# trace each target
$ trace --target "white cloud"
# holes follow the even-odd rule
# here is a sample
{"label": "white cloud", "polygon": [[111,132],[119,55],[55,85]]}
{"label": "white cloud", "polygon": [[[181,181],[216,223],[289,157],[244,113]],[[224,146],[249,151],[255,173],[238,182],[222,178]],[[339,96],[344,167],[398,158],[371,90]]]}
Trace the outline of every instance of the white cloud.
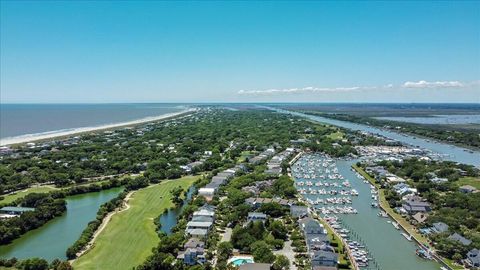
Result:
{"label": "white cloud", "polygon": [[309,87],[297,88],[274,89],[256,90],[242,90],[238,91],[238,94],[264,94],[287,93],[300,93],[305,92],[303,93],[322,92],[342,92],[355,91],[371,89],[375,89],[377,87],[362,87],[358,86],[350,87],[323,88],[317,87],[307,86]]}
{"label": "white cloud", "polygon": [[462,88],[466,86],[467,85],[463,83],[458,81],[440,81],[430,82],[422,80],[421,80],[417,82],[406,81],[403,85],[404,88],[424,88],[422,89],[429,88]]}
{"label": "white cloud", "polygon": [[400,85],[388,84],[380,86],[363,86],[341,87],[315,87],[311,86],[300,88],[269,89],[255,90],[239,90],[237,94],[244,95],[261,95],[297,93],[310,93],[333,92],[346,92],[370,90],[392,90],[405,88],[414,89],[447,89],[470,88],[480,86],[480,81],[467,82],[453,81],[440,81],[430,82],[422,80],[416,82],[408,81]]}

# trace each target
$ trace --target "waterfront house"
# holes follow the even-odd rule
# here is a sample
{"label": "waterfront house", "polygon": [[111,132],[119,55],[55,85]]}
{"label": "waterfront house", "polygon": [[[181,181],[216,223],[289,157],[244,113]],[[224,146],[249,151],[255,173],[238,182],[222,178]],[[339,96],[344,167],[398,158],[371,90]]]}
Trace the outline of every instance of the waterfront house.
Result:
{"label": "waterfront house", "polygon": [[257,221],[261,221],[263,224],[266,221],[267,217],[267,215],[263,213],[259,212],[249,212],[248,215],[247,219],[247,223]]}
{"label": "waterfront house", "polygon": [[442,233],[448,231],[449,227],[448,225],[442,222],[437,222],[432,224],[432,230],[436,233]]}
{"label": "waterfront house", "polygon": [[392,174],[385,176],[385,178],[387,183],[391,184],[398,183],[402,183],[406,182],[406,180],[402,178]]}
{"label": "waterfront house", "polygon": [[473,268],[479,268],[480,266],[480,250],[478,249],[472,249],[467,253],[466,264]]}
{"label": "waterfront house", "polygon": [[304,206],[301,206],[294,205],[290,206],[290,213],[293,217],[298,218],[302,218],[308,216],[308,207]]}
{"label": "waterfront house", "polygon": [[470,185],[464,185],[459,188],[460,193],[461,192],[466,193],[473,193],[477,191],[478,190],[474,187]]}
{"label": "waterfront house", "polygon": [[211,200],[213,197],[215,192],[215,188],[207,187],[203,187],[205,188],[200,188],[198,191],[198,195],[200,196],[204,196],[207,200]]}
{"label": "waterfront house", "polygon": [[331,251],[320,250],[318,251],[314,251],[312,256],[311,258],[311,262],[313,267],[318,266],[336,266],[338,262],[338,254],[335,253]]}
{"label": "waterfront house", "polygon": [[418,223],[416,224],[421,224],[425,222],[429,215],[427,213],[417,212],[417,213],[412,216],[412,218]]}
{"label": "waterfront house", "polygon": [[25,212],[34,211],[35,209],[36,208],[22,207],[16,207],[8,206],[0,209],[0,214],[2,214],[6,216],[4,217],[19,216]]}
{"label": "waterfront house", "polygon": [[305,234],[326,234],[326,232],[322,224],[321,224],[316,220],[312,218],[308,217],[307,217],[300,220],[299,221],[300,226],[302,230],[303,230]]}
{"label": "waterfront house", "polygon": [[463,245],[466,246],[470,245],[472,241],[468,239],[457,233],[454,233],[447,238],[450,240],[451,240],[459,242]]}
{"label": "waterfront house", "polygon": [[274,202],[279,204],[282,206],[288,206],[288,207],[294,203],[290,200],[288,200],[276,198],[270,199],[272,198],[247,198],[244,202],[254,208],[257,208],[264,204]]}
{"label": "waterfront house", "polygon": [[431,207],[429,203],[421,200],[421,198],[417,196],[411,196],[403,202],[402,207],[408,214],[412,215],[418,212],[427,212],[431,211]]}

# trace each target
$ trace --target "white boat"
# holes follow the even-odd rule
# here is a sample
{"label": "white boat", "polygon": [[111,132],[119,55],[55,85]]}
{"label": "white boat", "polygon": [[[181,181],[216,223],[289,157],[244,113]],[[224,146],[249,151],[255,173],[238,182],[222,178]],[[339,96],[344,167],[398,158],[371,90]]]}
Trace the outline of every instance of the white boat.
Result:
{"label": "white boat", "polygon": [[412,241],[412,236],[407,234],[408,233],[401,233],[408,241]]}

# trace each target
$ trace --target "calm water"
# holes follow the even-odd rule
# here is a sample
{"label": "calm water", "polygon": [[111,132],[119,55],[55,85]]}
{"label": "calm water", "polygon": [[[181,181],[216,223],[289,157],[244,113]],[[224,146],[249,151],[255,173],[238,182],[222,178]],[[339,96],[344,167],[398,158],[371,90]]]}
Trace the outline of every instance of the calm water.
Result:
{"label": "calm water", "polygon": [[[409,242],[401,235],[401,231],[395,229],[391,224],[386,221],[391,219],[378,217],[379,208],[371,208],[371,201],[370,184],[365,184],[351,169],[351,165],[357,161],[336,160],[336,165],[340,174],[344,176],[345,180],[349,180],[351,186],[359,192],[359,196],[352,197],[352,205],[358,212],[358,214],[336,214],[341,220],[344,228],[347,228],[351,233],[354,232],[356,236],[351,239],[365,245],[369,252],[369,256],[375,259],[379,269],[386,270],[398,270],[402,269],[415,270],[438,270],[440,267],[437,263],[421,259],[415,254],[416,246],[413,242]],[[305,194],[301,196],[315,200],[323,195]],[[296,181],[313,181],[309,179],[303,179],[299,176],[296,176]],[[375,269],[374,264],[370,263],[369,269]],[[324,187],[311,186],[312,189],[319,189]],[[319,205],[316,207],[321,207],[325,205]],[[302,162],[301,158],[298,162]]]}
{"label": "calm water", "polygon": [[319,122],[347,128],[347,129],[363,131],[381,135],[385,137],[399,141],[410,145],[423,148],[445,156],[444,159],[480,167],[480,151],[475,151],[469,152],[467,149],[453,145],[424,139],[402,134],[373,127],[366,125],[359,124],[316,116],[273,108],[269,108],[282,113],[286,113],[307,118]]}
{"label": "calm water", "polygon": [[164,114],[177,112],[183,109],[180,104],[0,104],[0,138],[4,138],[30,134],[35,134],[63,130],[69,130],[84,127],[94,127],[109,124],[126,122],[154,116],[159,116]]}
{"label": "calm water", "polygon": [[66,259],[65,253],[68,247],[76,241],[89,222],[95,219],[99,206],[117,196],[124,189],[119,187],[103,191],[71,196],[66,199],[67,203],[67,212],[60,217],[54,219],[38,229],[28,232],[8,245],[0,246],[0,258],[7,258],[15,257],[23,259],[25,258],[38,257],[51,261],[56,258],[62,259]]}
{"label": "calm water", "polygon": [[422,124],[480,124],[480,115],[433,115],[430,117],[375,117],[375,119],[386,120],[415,123]]}
{"label": "calm water", "polygon": [[165,214],[161,215],[159,220],[161,224],[161,231],[165,232],[166,234],[170,234],[172,233],[172,229],[177,223],[178,216],[180,215],[182,211],[188,204],[191,201],[192,197],[196,190],[196,187],[192,185],[189,189],[187,193],[187,195],[181,207],[177,207],[173,209],[171,209],[167,212]]}

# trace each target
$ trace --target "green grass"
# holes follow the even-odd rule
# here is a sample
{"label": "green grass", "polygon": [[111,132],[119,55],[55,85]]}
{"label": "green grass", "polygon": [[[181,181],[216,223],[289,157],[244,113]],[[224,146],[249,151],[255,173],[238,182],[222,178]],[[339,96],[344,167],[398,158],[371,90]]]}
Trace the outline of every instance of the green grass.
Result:
{"label": "green grass", "polygon": [[18,191],[14,194],[5,195],[3,200],[0,200],[0,205],[7,204],[8,204],[14,201],[19,198],[22,198],[31,193],[45,193],[59,189],[52,186],[41,186],[37,187],[33,187],[23,190]]}
{"label": "green grass", "polygon": [[142,263],[151,253],[151,249],[158,244],[159,239],[155,231],[155,226],[152,220],[157,217],[167,208],[172,207],[170,190],[180,185],[186,190],[199,176],[188,176],[180,179],[168,181],[139,190],[135,192],[129,201],[130,208],[113,216],[109,223],[97,238],[92,249],[72,263],[75,269],[130,269]]}
{"label": "green grass", "polygon": [[478,189],[480,189],[480,178],[476,177],[464,177],[455,182],[459,185],[457,186],[469,185],[474,187]]}
{"label": "green grass", "polygon": [[461,270],[465,269],[464,267],[459,265],[455,263],[451,260],[446,258],[444,258],[444,262],[452,269],[457,270]]}
{"label": "green grass", "polygon": [[343,139],[344,133],[339,131],[332,133],[327,136],[328,137],[333,140],[339,140]]}
{"label": "green grass", "polygon": [[246,158],[253,153],[250,151],[245,151],[241,152],[241,154],[239,158],[238,156],[237,163],[240,163],[245,162]]}

